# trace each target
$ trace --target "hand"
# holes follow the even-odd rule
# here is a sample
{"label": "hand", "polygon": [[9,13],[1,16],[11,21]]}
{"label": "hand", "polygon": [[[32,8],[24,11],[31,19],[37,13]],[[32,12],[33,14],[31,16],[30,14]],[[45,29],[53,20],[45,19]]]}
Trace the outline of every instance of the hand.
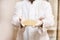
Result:
{"label": "hand", "polygon": [[42,20],[38,20],[38,23],[34,26],[39,28],[40,26],[42,28],[43,27],[43,23]]}
{"label": "hand", "polygon": [[20,23],[21,22],[21,18],[19,18]]}
{"label": "hand", "polygon": [[37,25],[34,27],[43,28],[43,24],[39,25]]}
{"label": "hand", "polygon": [[20,27],[20,32],[24,32],[25,31],[25,27],[21,28]]}
{"label": "hand", "polygon": [[40,17],[39,20],[41,21],[45,18],[42,17]]}
{"label": "hand", "polygon": [[44,23],[40,20],[37,20],[37,24],[35,25],[40,25]]}

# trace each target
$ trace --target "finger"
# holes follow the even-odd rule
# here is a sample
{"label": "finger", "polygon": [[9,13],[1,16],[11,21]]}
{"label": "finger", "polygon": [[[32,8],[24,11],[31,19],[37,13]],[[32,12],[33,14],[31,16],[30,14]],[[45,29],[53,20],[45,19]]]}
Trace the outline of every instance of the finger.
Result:
{"label": "finger", "polygon": [[20,17],[19,20],[20,21],[21,21]]}
{"label": "finger", "polygon": [[39,18],[39,20],[43,20],[45,18]]}

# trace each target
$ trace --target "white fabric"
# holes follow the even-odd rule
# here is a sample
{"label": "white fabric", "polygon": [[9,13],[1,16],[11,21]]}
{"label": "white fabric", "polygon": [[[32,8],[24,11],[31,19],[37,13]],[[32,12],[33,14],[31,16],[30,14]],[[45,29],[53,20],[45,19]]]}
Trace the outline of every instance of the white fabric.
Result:
{"label": "white fabric", "polygon": [[24,34],[23,34],[24,36],[24,40],[49,40],[49,37],[46,30],[44,32],[43,29],[38,29],[36,26],[36,28],[29,26],[30,27],[26,27],[25,30]]}
{"label": "white fabric", "polygon": [[[18,2],[16,3],[16,11],[15,12],[16,13],[15,16],[13,16],[13,21],[12,22],[14,25],[18,25],[18,27],[20,22],[19,22],[19,17],[20,19],[25,20],[25,19],[33,19],[33,20],[38,20],[39,18],[41,18],[41,17],[45,19],[42,20],[43,21],[43,27],[45,28],[46,26],[45,26],[46,24],[50,26],[53,26],[54,25],[54,17],[52,13],[52,9],[50,4],[51,4],[45,1],[40,0],[39,1],[37,0],[33,2],[33,4],[31,4],[30,2],[27,1],[28,0],[22,1],[22,2]],[[33,39],[31,38],[33,36],[32,33],[34,33],[35,31],[38,31],[38,33],[40,33],[41,29],[39,30],[37,28],[27,27],[25,28],[25,32],[24,32],[24,40],[28,40],[28,36],[26,36],[28,31],[29,30],[29,37],[31,40],[34,40],[34,38]],[[39,36],[39,39],[37,38],[37,40],[49,40],[49,38],[48,35],[46,31],[45,31],[41,34],[42,36]],[[43,33],[45,33],[44,35]],[[27,29],[29,29],[27,30]],[[42,29],[43,30],[43,29]],[[44,29],[45,30],[45,29]],[[34,32],[33,31],[34,31]]]}

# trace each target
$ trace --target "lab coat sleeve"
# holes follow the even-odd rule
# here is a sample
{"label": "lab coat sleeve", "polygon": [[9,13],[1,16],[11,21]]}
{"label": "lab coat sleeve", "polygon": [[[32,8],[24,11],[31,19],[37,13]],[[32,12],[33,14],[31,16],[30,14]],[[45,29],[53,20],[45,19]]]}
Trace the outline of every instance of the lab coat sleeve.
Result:
{"label": "lab coat sleeve", "polygon": [[45,16],[45,17],[43,21],[43,25],[44,27],[53,26],[54,24],[54,17],[52,13],[52,9],[50,3],[47,2],[44,7],[45,9],[44,8]]}
{"label": "lab coat sleeve", "polygon": [[22,10],[21,5],[18,1],[18,3],[16,3],[14,14],[12,20],[12,24],[18,26],[20,25],[20,20],[18,19],[21,19],[22,14]]}

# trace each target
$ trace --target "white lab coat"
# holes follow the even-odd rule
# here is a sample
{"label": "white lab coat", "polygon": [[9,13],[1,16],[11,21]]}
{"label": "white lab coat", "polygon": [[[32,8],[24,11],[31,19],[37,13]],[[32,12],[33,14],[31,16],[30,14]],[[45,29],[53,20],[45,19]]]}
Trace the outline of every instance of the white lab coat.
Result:
{"label": "white lab coat", "polygon": [[[19,26],[20,23],[19,18],[23,20],[28,19],[39,20],[39,18],[43,17],[41,18],[45,18],[42,20],[43,24],[43,29],[42,29],[38,29],[36,26],[35,28],[30,26],[31,27],[26,27],[24,33],[23,32],[24,40],[49,40],[49,37],[47,33],[46,26],[48,25],[49,26],[53,26],[54,24],[54,17],[52,13],[52,9],[50,3],[42,0],[35,0],[32,5],[28,0],[23,0],[25,1],[17,2],[16,5],[15,9],[16,7],[15,16],[14,14],[12,24]],[[20,40],[18,37],[17,40]],[[41,30],[42,30],[44,31],[42,32]],[[38,22],[38,24],[39,24],[39,23]]]}

